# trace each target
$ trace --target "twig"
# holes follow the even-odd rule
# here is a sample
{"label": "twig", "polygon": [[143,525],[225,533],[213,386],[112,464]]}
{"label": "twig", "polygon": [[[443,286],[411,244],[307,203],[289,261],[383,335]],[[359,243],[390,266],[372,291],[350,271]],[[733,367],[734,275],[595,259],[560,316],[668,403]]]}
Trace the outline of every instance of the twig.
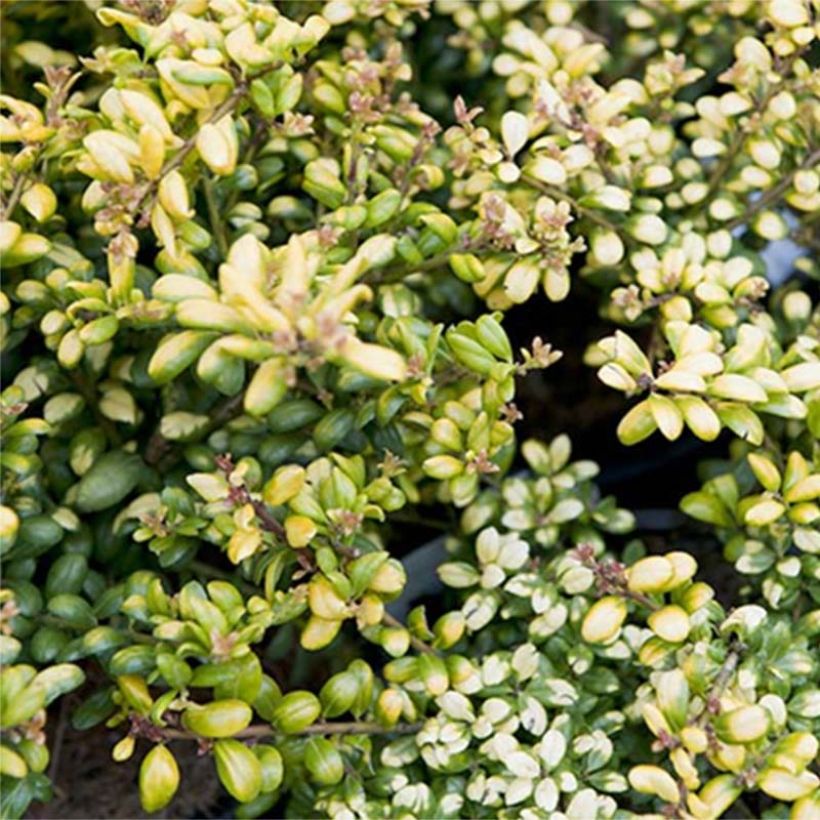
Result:
{"label": "twig", "polygon": [[[200,124],[198,130],[205,124],[215,123],[232,112],[246,94],[253,80],[282,67],[282,61],[277,61],[259,72],[238,82],[231,94]],[[134,209],[139,213],[149,197],[156,192],[159,183],[166,175],[182,166],[185,161],[195,148],[196,144],[196,134],[183,143],[181,147],[173,157],[165,163],[156,178],[149,182]]]}
{"label": "twig", "polygon": [[716,677],[703,708],[696,721],[696,725],[703,726],[707,721],[710,714],[715,714],[719,709],[719,700],[736,669],[741,657],[741,648],[732,648],[728,653]]}
{"label": "twig", "polygon": [[[375,722],[359,721],[349,722],[315,723],[296,733],[283,733],[266,724],[250,726],[232,736],[236,738],[250,740],[270,737],[303,736],[352,735],[386,735],[395,734],[399,735],[414,734],[420,730],[423,723],[401,724],[391,727],[387,727]],[[182,729],[160,729],[163,738],[169,740],[183,740],[202,741],[201,736],[193,732]]]}
{"label": "twig", "polygon": [[[164,164],[156,179],[152,180],[137,208],[138,211],[146,199],[164,177],[171,172],[180,168],[189,155],[194,151],[196,144],[196,135],[183,142],[184,143],[174,156]],[[199,130],[206,124],[215,123],[232,112],[235,107],[247,91],[249,86],[247,82],[243,81],[237,84],[234,90],[211,114],[206,120],[199,125]]]}
{"label": "twig", "polygon": [[[264,501],[253,497],[246,487],[242,485],[230,489],[229,499],[238,505],[250,504],[263,529],[272,534],[281,544],[288,545],[287,534],[284,526],[271,513]],[[304,548],[297,548],[293,550],[300,566],[306,572],[311,572],[316,568],[308,550]],[[227,477],[235,468],[230,454],[223,454],[215,459],[218,467]]]}
{"label": "twig", "polygon": [[579,22],[573,21],[568,27],[581,33],[587,41],[594,43],[599,43],[609,47],[609,42],[606,37],[596,32]]}
{"label": "twig", "polygon": [[272,533],[277,537],[284,540],[286,539],[286,532],[284,526],[272,515],[263,501],[248,496],[248,501],[252,506],[264,529]]}
{"label": "twig", "polygon": [[619,233],[620,230],[618,226],[594,210],[581,205],[575,198],[555,187],[541,182],[533,177],[525,174],[522,179],[536,189],[547,195],[564,201],[570,204],[573,209],[580,215],[587,218],[591,221],[609,230]]}
{"label": "twig", "polygon": [[[213,410],[210,421],[202,430],[199,435],[200,439],[209,435],[237,415],[241,408],[244,400],[244,392],[240,392],[220,404]],[[147,443],[144,460],[150,465],[154,466],[159,465],[166,471],[177,461],[176,457],[172,463],[160,464],[161,460],[166,456],[173,444],[165,438],[157,427]]]}
{"label": "twig", "polygon": [[660,358],[664,354],[665,346],[665,342],[659,322],[653,322],[648,348],[648,356],[654,372],[654,368]]}
{"label": "twig", "polygon": [[[700,211],[708,204],[721,184],[725,175],[744,144],[747,137],[756,123],[755,116],[763,113],[776,92],[780,91],[785,81],[785,77],[780,83],[771,83],[763,96],[755,106],[755,110],[738,130],[726,152],[711,174],[706,195],[696,206]],[[788,74],[801,52],[798,50],[787,59],[779,69],[782,75]]]}
{"label": "twig", "polygon": [[619,562],[612,560],[598,560],[595,556],[593,548],[588,544],[580,544],[575,551],[576,557],[594,573],[599,594],[616,595],[626,599],[632,600],[653,611],[659,610],[661,606],[644,594],[629,589],[625,566]]}
{"label": "twig", "polygon": [[383,275],[374,277],[380,283],[387,283],[400,282],[407,276],[420,272],[436,269],[448,264],[451,254],[460,252],[461,248],[456,247],[419,262],[390,267],[389,272],[385,270]]}
{"label": "twig", "polygon": [[55,735],[51,747],[51,760],[48,771],[48,777],[51,782],[56,784],[59,770],[61,749],[62,750],[65,733],[68,722],[67,717],[67,698],[62,698],[61,700]]}
{"label": "twig", "polygon": [[729,147],[715,167],[709,181],[707,191],[704,197],[696,206],[700,209],[705,204],[709,203],[719,187],[736,156],[745,141],[747,134],[745,128],[740,128],[735,135],[733,140]]}
{"label": "twig", "polygon": [[641,593],[635,592],[626,588],[619,593],[624,597],[634,601],[642,605],[653,611],[657,611],[662,608],[659,604],[652,600],[647,596]]}
{"label": "twig", "polygon": [[774,186],[752,203],[743,214],[727,223],[726,230],[731,230],[747,223],[756,214],[778,200],[785,191],[790,187],[797,172],[810,167],[820,162],[820,149],[812,151],[803,162],[781,179],[779,183]]}
{"label": "twig", "polygon": [[23,172],[18,175],[8,200],[0,211],[0,220],[5,220],[11,218],[13,212],[17,205],[22,194],[24,185],[27,178],[27,173]]}
{"label": "twig", "polygon": [[[67,76],[58,72],[51,76],[59,83],[53,85],[47,69],[46,78],[52,88],[52,92],[49,97],[45,112],[45,121],[49,126],[58,127],[60,123],[59,116],[59,110],[65,103],[70,90],[85,72],[81,70]],[[38,165],[42,157],[45,143],[40,143],[34,150],[29,170],[21,172],[17,177],[8,201],[0,209],[0,220],[10,219],[21,197],[25,183],[29,175]]]}

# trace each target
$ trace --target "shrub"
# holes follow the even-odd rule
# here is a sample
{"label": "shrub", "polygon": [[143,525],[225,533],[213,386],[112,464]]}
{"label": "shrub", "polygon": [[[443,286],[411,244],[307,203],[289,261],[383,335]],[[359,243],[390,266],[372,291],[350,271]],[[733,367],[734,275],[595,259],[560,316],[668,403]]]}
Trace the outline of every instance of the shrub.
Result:
{"label": "shrub", "polygon": [[[802,0],[620,3],[361,0],[276,4],[238,0],[86,2],[4,2],[2,120],[2,327],[4,348],[0,720],[3,817],[19,817],[50,794],[46,716],[56,698],[70,697],[72,725],[86,731],[103,722],[117,737],[113,761],[140,755],[139,793],[146,812],[163,810],[183,779],[174,750],[197,743],[242,816],[593,818],[652,812],[703,820],[724,815],[817,818],[820,596],[820,323],[812,257],[798,252],[792,278],[771,289],[766,256],[788,236],[810,251],[820,207],[817,4]],[[624,445],[690,436],[724,445],[680,508],[712,529],[740,581],[717,591],[699,577],[696,560],[672,540],[658,553],[631,537],[635,517],[596,490],[594,462],[572,461],[569,438],[516,443],[516,382],[562,356],[540,337],[515,352],[504,319],[518,304],[564,300],[571,288],[594,290],[613,333],[585,350],[585,361],[626,400],[617,435]],[[404,527],[443,514],[447,556],[437,572],[449,591],[399,620],[390,608],[406,586]]]}

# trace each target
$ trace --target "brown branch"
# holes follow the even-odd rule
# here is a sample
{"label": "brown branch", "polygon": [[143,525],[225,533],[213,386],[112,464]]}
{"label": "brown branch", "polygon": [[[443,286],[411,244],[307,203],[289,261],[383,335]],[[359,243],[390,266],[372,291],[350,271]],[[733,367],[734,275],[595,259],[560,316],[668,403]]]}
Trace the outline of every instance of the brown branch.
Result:
{"label": "brown branch", "polygon": [[662,606],[652,600],[647,596],[641,593],[635,592],[626,588],[618,593],[623,597],[634,601],[648,608],[653,611],[658,611]]}
{"label": "brown branch", "polygon": [[[45,123],[57,129],[60,125],[59,110],[65,103],[71,89],[86,71],[81,70],[69,75],[64,74],[68,68],[56,70],[45,68],[46,79],[52,90],[45,111]],[[10,219],[21,197],[26,180],[42,159],[45,143],[39,143],[34,151],[29,170],[21,172],[17,177],[8,201],[0,210],[0,220]]]}
{"label": "brown branch", "polygon": [[530,175],[524,174],[521,179],[543,193],[547,195],[564,201],[570,204],[573,209],[581,216],[587,218],[591,221],[609,230],[620,233],[620,230],[618,226],[594,210],[581,205],[574,197],[553,186],[541,182]]}
{"label": "brown branch", "polygon": [[[198,439],[206,437],[237,415],[241,408],[244,398],[244,392],[241,392],[223,402],[214,409],[210,421],[199,434]],[[171,463],[160,464],[161,460],[167,455],[173,444],[165,438],[157,427],[147,443],[144,460],[151,466],[159,465],[165,471],[176,463],[177,458]]]}
{"label": "brown branch", "polygon": [[626,599],[632,600],[653,611],[660,610],[660,605],[642,593],[629,590],[625,565],[611,559],[605,560],[598,560],[595,556],[593,548],[588,544],[581,544],[575,551],[575,556],[594,573],[598,592],[603,595],[616,595]]}
{"label": "brown branch", "polygon": [[796,174],[800,171],[811,167],[820,161],[820,149],[815,149],[805,158],[803,162],[787,174],[774,186],[752,203],[743,214],[727,223],[726,229],[731,230],[747,223],[757,213],[778,201],[782,195],[791,185]]}
{"label": "brown branch", "polygon": [[[242,484],[231,488],[230,498],[239,505],[250,504],[253,508],[255,514],[259,519],[263,529],[273,534],[278,538],[284,539],[286,535],[284,527],[270,512],[263,501],[253,498],[247,488]],[[234,469],[234,464],[230,453],[215,457],[217,466],[227,478]]]}
{"label": "brown branch", "polygon": [[394,266],[384,269],[381,273],[377,272],[376,276],[366,278],[367,282],[388,283],[400,282],[407,276],[422,272],[436,269],[447,265],[452,254],[464,251],[463,247],[457,246],[417,263],[410,263]]}
{"label": "brown branch", "polygon": [[5,220],[10,219],[16,207],[23,192],[24,185],[28,175],[24,171],[17,176],[8,200],[0,211],[0,220]]}
{"label": "brown branch", "polygon": [[699,726],[703,726],[708,720],[709,714],[716,714],[719,710],[719,700],[736,670],[741,657],[741,650],[739,647],[730,649],[716,677],[703,708],[695,723]]}
{"label": "brown branch", "polygon": [[[423,723],[401,724],[391,727],[387,727],[375,722],[358,721],[348,722],[316,723],[298,732],[292,733],[283,733],[266,724],[252,725],[232,736],[236,739],[255,740],[270,737],[303,736],[353,735],[389,735],[393,734],[404,735],[418,733]],[[167,740],[181,740],[202,741],[202,737],[194,732],[182,729],[167,728],[159,730],[163,738]]]}
{"label": "brown branch", "polygon": [[[197,131],[201,129],[203,125],[217,122],[232,112],[249,90],[251,82],[255,79],[278,69],[284,64],[280,60],[258,72],[239,81],[231,93],[203,122],[199,123]],[[187,158],[193,151],[196,145],[196,134],[186,140],[174,156],[163,165],[157,177],[147,184],[135,207],[135,211],[141,211],[149,197],[155,194],[161,180],[169,173],[181,167]]]}
{"label": "brown branch", "polygon": [[[781,89],[785,82],[785,77],[779,82],[770,84],[765,93],[757,103],[754,111],[747,119],[735,135],[731,144],[711,174],[706,195],[695,207],[701,210],[709,204],[727,172],[743,146],[747,137],[757,125],[757,116],[763,113],[771,100]],[[787,74],[800,54],[801,50],[792,53],[778,70],[783,74]]]}
{"label": "brown branch", "polygon": [[56,731],[51,746],[51,761],[48,770],[48,778],[54,783],[56,783],[60,765],[60,760],[66,731],[68,724],[68,698],[61,698]]}
{"label": "brown branch", "polygon": [[[285,528],[273,515],[262,500],[254,498],[245,486],[231,487],[229,498],[238,505],[250,504],[263,529],[273,534],[276,539],[283,544],[289,546]],[[305,548],[295,548],[293,550],[300,566],[306,572],[312,572],[315,567],[309,551]],[[233,470],[234,466],[230,453],[216,457],[216,463],[219,469],[227,476]]]}
{"label": "brown branch", "polygon": [[256,499],[252,499],[248,494],[248,501],[252,506],[257,517],[260,521],[264,529],[281,539],[286,539],[286,532],[284,526],[272,515],[263,501]]}
{"label": "brown branch", "polygon": [[[175,155],[163,165],[157,177],[151,181],[135,210],[140,209],[148,197],[158,186],[160,181],[169,173],[180,168],[189,155],[194,151],[196,144],[196,135],[184,142]],[[203,125],[217,122],[227,115],[230,114],[247,91],[249,86],[246,81],[239,82],[234,90],[198,127],[198,132]]]}
{"label": "brown branch", "polygon": [[709,180],[707,191],[704,197],[697,205],[699,209],[710,202],[745,141],[747,134],[745,128],[740,128],[735,135],[733,140],[726,152],[714,169]]}
{"label": "brown branch", "polygon": [[573,21],[568,26],[568,27],[581,33],[588,42],[595,43],[599,43],[609,47],[610,43],[606,37],[594,31],[578,21]]}

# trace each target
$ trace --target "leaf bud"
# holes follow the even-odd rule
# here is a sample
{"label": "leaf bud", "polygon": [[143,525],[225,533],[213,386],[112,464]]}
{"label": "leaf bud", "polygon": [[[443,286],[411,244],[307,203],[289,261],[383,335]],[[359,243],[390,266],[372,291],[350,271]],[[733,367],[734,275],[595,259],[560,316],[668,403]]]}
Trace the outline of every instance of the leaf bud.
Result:
{"label": "leaf bud", "polygon": [[273,792],[280,787],[282,783],[284,772],[283,762],[281,754],[275,747],[268,745],[257,745],[253,747],[253,751],[260,763],[262,779],[261,788],[261,793],[268,793]]}
{"label": "leaf bud", "polygon": [[719,738],[729,743],[738,744],[749,743],[757,740],[765,735],[769,727],[769,718],[765,709],[758,705],[749,705],[740,707],[724,713],[716,718],[713,725]]}
{"label": "leaf bud", "polygon": [[295,548],[302,548],[308,545],[317,533],[317,528],[314,522],[306,516],[300,515],[290,515],[285,519],[284,524],[288,544]]}
{"label": "leaf bud", "polygon": [[645,593],[655,593],[666,591],[675,578],[675,569],[672,563],[666,558],[662,556],[649,556],[639,560],[627,570],[628,587],[632,592]]}
{"label": "leaf bud", "polygon": [[464,616],[460,611],[453,611],[442,616],[437,620],[433,627],[433,631],[435,636],[435,646],[442,649],[448,649],[455,645],[463,636],[466,628],[466,624]]}
{"label": "leaf bud", "polygon": [[287,734],[296,734],[302,731],[315,722],[321,713],[321,704],[318,698],[310,692],[304,691],[295,691],[284,695],[274,709],[271,722],[281,731]]}
{"label": "leaf bud", "polygon": [[404,701],[402,694],[399,690],[392,688],[386,688],[380,693],[375,706],[375,715],[377,720],[382,724],[386,726],[392,726],[396,724],[400,718],[402,713]]}
{"label": "leaf bud", "polygon": [[632,768],[629,773],[628,778],[631,786],[638,792],[655,795],[667,803],[677,804],[680,799],[680,795],[677,784],[671,775],[660,767],[648,765],[640,765]]}
{"label": "leaf bud", "polygon": [[17,779],[25,778],[28,773],[28,766],[23,757],[14,750],[8,746],[2,745],[0,748],[0,774]]}
{"label": "leaf bud", "polygon": [[757,784],[764,793],[776,800],[787,802],[792,802],[805,797],[815,791],[820,783],[820,778],[811,771],[805,770],[797,774],[793,774],[783,769],[775,768],[765,768],[759,777]]}
{"label": "leaf bud", "polygon": [[141,805],[146,812],[151,813],[158,811],[168,805],[174,796],[179,785],[180,776],[178,766],[174,757],[165,745],[160,744],[155,746],[150,750],[141,763],[139,775],[139,789]]}
{"label": "leaf bud", "polygon": [[36,221],[41,223],[46,221],[55,213],[57,206],[57,200],[56,196],[51,188],[43,183],[35,183],[26,190],[21,197],[20,201],[24,208],[34,217]]}
{"label": "leaf bud", "polygon": [[682,727],[686,720],[690,692],[687,680],[683,672],[677,669],[658,673],[654,684],[658,699],[658,704],[660,709],[672,728],[675,732]]}
{"label": "leaf bud", "polygon": [[675,605],[669,605],[649,614],[647,621],[649,627],[663,640],[673,643],[680,643],[686,639],[691,627],[688,615],[682,607]]}
{"label": "leaf bud", "polygon": [[221,176],[228,176],[235,170],[238,157],[238,141],[233,121],[230,116],[225,116],[217,123],[205,123],[200,129],[196,138],[196,148],[202,160],[214,174]]}
{"label": "leaf bud", "polygon": [[324,648],[330,644],[340,631],[343,621],[339,619],[330,620],[324,619],[313,614],[309,619],[300,636],[300,642],[303,648],[312,651],[316,651]]}
{"label": "leaf bud", "polygon": [[344,764],[341,755],[332,742],[325,737],[314,737],[309,740],[305,748],[304,763],[313,781],[322,786],[332,786],[340,783],[344,775]]}
{"label": "leaf bud", "polygon": [[262,787],[262,767],[258,758],[246,745],[235,739],[218,740],[214,746],[214,757],[218,776],[220,781],[227,791],[237,800],[242,803],[249,802],[257,797]]}
{"label": "leaf bud", "polygon": [[117,762],[124,762],[132,757],[135,746],[135,738],[131,735],[127,735],[119,741],[115,745],[112,751],[112,759]]}
{"label": "leaf bud", "polygon": [[182,723],[185,728],[203,737],[214,738],[232,737],[243,730],[250,724],[252,717],[252,710],[245,702],[237,699],[228,699],[214,702],[203,705],[192,704],[183,712]]}
{"label": "leaf bud", "polygon": [[604,644],[611,642],[619,633],[622,625],[627,615],[627,606],[625,601],[617,596],[605,596],[596,602],[585,615],[581,628],[581,636],[587,643]]}
{"label": "leaf bud", "polygon": [[705,784],[697,795],[689,795],[688,800],[690,809],[696,817],[721,817],[740,795],[743,788],[737,784],[734,775],[724,774],[715,777]]}

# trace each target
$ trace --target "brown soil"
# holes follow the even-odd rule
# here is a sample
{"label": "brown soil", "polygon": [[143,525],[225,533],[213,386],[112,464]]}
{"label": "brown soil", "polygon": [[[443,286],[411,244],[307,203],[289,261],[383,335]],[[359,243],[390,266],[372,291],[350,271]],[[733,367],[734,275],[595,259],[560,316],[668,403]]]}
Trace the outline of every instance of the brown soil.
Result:
{"label": "brown soil", "polygon": [[175,744],[174,751],[181,773],[181,785],[174,799],[164,811],[151,815],[145,814],[140,807],[137,783],[140,762],[151,746],[145,741],[139,741],[131,759],[123,763],[113,763],[110,752],[123,735],[122,729],[108,729],[103,725],[89,731],[79,732],[71,728],[68,719],[71,710],[80,700],[72,699],[70,703],[50,719],[49,746],[52,750],[50,773],[55,797],[47,804],[33,803],[26,816],[32,820],[92,820],[110,820],[130,818],[204,818],[224,816],[225,796],[215,772],[213,761],[209,756],[198,757],[196,744]]}

